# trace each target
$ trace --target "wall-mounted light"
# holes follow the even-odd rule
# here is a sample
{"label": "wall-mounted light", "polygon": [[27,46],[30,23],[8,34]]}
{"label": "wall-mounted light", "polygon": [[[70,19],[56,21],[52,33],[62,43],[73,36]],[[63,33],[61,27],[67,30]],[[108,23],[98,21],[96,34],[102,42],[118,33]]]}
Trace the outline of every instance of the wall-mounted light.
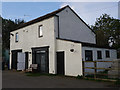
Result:
{"label": "wall-mounted light", "polygon": [[30,54],[31,54],[31,52],[27,52]]}
{"label": "wall-mounted light", "polygon": [[10,33],[10,35],[14,36],[14,34]]}
{"label": "wall-mounted light", "polygon": [[70,49],[71,52],[74,52],[74,49]]}

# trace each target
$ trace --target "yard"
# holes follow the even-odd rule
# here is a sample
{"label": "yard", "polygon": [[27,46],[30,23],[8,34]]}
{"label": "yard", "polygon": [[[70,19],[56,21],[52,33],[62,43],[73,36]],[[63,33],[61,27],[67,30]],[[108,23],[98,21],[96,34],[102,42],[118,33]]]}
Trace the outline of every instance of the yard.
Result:
{"label": "yard", "polygon": [[2,78],[3,86],[2,84],[3,88],[113,88],[111,87],[115,88],[117,87],[113,86],[113,82],[109,82],[97,81],[88,80],[80,79],[73,77],[68,77],[56,75],[46,75],[38,74],[32,75],[28,73],[27,74],[23,72],[11,71],[6,70],[4,71],[3,72],[3,80]]}

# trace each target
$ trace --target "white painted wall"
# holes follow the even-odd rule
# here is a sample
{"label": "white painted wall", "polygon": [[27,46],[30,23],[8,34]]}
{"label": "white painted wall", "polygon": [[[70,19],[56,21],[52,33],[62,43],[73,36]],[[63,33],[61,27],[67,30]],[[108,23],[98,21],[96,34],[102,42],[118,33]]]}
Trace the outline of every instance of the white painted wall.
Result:
{"label": "white painted wall", "polygon": [[[87,47],[83,46],[82,49],[82,58],[84,62],[85,60],[85,50],[92,50],[93,56],[93,61],[97,60],[102,61],[111,61],[115,59],[117,59],[117,51],[114,49],[98,48],[91,47]],[[110,66],[111,66],[112,63],[110,62],[105,63],[107,62],[98,62],[97,65],[97,67],[108,68]],[[85,67],[94,67],[94,63],[90,62],[86,62],[85,65]],[[102,51],[102,59],[97,59],[97,51]],[[110,58],[106,58],[106,54],[105,51],[108,50],[109,50],[110,54]],[[91,69],[85,69],[86,72],[92,72],[95,70]],[[100,71],[104,71],[102,70],[97,70]]]}
{"label": "white painted wall", "polygon": [[[102,59],[99,59],[100,60],[107,60],[108,61],[109,60],[110,61],[117,58],[117,51],[115,49],[111,49],[101,48],[87,47],[84,47],[83,45],[82,50],[82,56],[84,61],[85,59],[85,50],[92,50],[93,52],[93,58],[94,62],[96,60],[98,60],[97,57],[97,51],[102,51]],[[106,58],[106,56],[105,51],[108,50],[110,51],[110,58]]]}
{"label": "white painted wall", "polygon": [[[36,23],[20,29],[12,32],[10,33],[14,34],[14,36],[10,36],[10,66],[11,68],[11,54],[12,56],[11,50],[23,49],[22,50],[22,52],[32,52],[32,47],[39,47],[50,46],[49,51],[49,73],[56,74],[57,65],[56,64],[56,51],[65,51],[65,75],[73,76],[82,75],[82,61],[81,44],[79,43],[69,42],[71,41],[56,40],[55,36],[55,32],[54,34],[56,28],[54,27],[56,26],[54,22],[56,17],[52,17],[52,18],[47,19],[43,21]],[[38,37],[38,27],[39,25],[43,25],[43,37],[39,38]],[[19,38],[19,40],[16,44],[15,39],[15,33],[16,33],[18,32]],[[32,65],[32,54],[29,54],[29,67],[31,63]],[[73,48],[75,49],[75,52],[70,52],[70,49]]]}
{"label": "white painted wall", "polygon": [[[105,49],[96,48],[86,47],[81,47],[81,43],[75,43],[73,42],[56,39],[58,32],[58,18],[55,16],[50,18],[39,22],[25,27],[12,32],[10,33],[14,34],[14,36],[10,36],[10,68],[11,66],[11,50],[22,49],[23,52],[32,52],[32,47],[39,47],[50,46],[49,51],[49,73],[56,74],[56,51],[65,51],[65,75],[73,76],[82,75],[82,56],[84,61],[84,50],[93,50],[94,60],[96,60],[96,55],[95,51],[99,49],[102,50],[103,53]],[[90,43],[96,43],[95,40],[95,36],[93,32],[81,21],[75,15],[69,8],[66,8],[66,9],[59,13],[59,21],[60,19],[59,25],[60,33],[60,37],[66,39],[71,39],[85,42]],[[43,37],[39,38],[38,35],[38,27],[39,25],[43,25]],[[111,57],[110,60],[116,59],[116,51],[114,50],[110,50]],[[16,33],[18,32],[19,38],[19,40],[16,44],[15,39],[15,33]],[[29,67],[31,63],[32,65],[32,54],[29,54]],[[75,52],[70,52],[71,47],[75,49]],[[104,58],[104,56],[103,56],[103,60],[109,60],[109,59]],[[68,12],[65,11],[68,10]]]}
{"label": "white painted wall", "polygon": [[[56,45],[57,47],[56,48],[57,52],[61,51],[65,51],[65,60],[64,58],[65,62],[64,60],[65,66],[65,75],[72,76],[82,75],[82,49],[81,51],[82,47],[81,49],[81,43],[76,43],[68,41],[62,40],[57,39],[57,44]],[[71,52],[70,49],[74,49],[75,51],[76,52]]]}
{"label": "white painted wall", "polygon": [[[43,21],[33,24],[17,30],[10,33],[14,34],[14,36],[10,36],[10,66],[11,64],[11,50],[22,49],[23,52],[32,52],[32,49],[30,48],[35,47],[39,47],[50,46],[49,49],[49,73],[54,73],[52,74],[56,73],[55,70],[55,56],[56,58],[55,54],[56,56],[55,47],[55,40],[54,25],[54,17],[51,17],[51,18],[43,20]],[[38,27],[39,25],[43,25],[43,37],[38,38]],[[15,39],[15,33],[18,32],[19,36],[19,40],[16,44]],[[32,54],[29,54],[29,67],[30,65],[31,63],[32,65]]]}
{"label": "white painted wall", "polygon": [[[71,11],[69,7],[66,8],[62,11],[57,14],[59,17],[59,30],[60,38],[66,39],[75,40],[83,42],[92,43],[96,43],[96,40],[95,35],[82,21]],[[66,11],[67,9],[67,13]]]}

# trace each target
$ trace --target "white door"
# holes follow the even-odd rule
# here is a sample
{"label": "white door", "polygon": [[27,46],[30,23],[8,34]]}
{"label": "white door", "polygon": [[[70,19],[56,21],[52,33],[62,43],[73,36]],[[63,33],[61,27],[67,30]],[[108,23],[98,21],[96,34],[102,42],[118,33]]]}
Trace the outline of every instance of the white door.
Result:
{"label": "white door", "polygon": [[19,52],[18,51],[17,62],[17,70],[25,70],[25,53]]}

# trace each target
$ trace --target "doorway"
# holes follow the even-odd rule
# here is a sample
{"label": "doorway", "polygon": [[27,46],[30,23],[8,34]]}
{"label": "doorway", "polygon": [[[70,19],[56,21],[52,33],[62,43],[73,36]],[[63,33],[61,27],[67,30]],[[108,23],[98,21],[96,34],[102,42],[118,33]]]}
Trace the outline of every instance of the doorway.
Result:
{"label": "doorway", "polygon": [[42,72],[43,73],[47,72],[46,71],[46,58],[45,51],[36,51],[36,64],[38,64],[38,71]]}
{"label": "doorway", "polygon": [[49,56],[48,58],[49,52],[48,54],[49,50],[48,52],[48,47],[42,47],[38,48],[32,48],[32,58],[33,58],[32,62],[33,64],[37,64],[38,66],[38,71],[42,73],[49,73]]}
{"label": "doorway", "polygon": [[57,74],[64,75],[64,51],[62,52],[57,52]]}
{"label": "doorway", "polygon": [[25,52],[25,69],[28,69],[28,63],[29,53],[27,52]]}
{"label": "doorway", "polygon": [[22,50],[14,50],[10,51],[12,52],[11,65],[11,69],[16,69],[17,71],[17,60],[18,52],[22,52]]}

